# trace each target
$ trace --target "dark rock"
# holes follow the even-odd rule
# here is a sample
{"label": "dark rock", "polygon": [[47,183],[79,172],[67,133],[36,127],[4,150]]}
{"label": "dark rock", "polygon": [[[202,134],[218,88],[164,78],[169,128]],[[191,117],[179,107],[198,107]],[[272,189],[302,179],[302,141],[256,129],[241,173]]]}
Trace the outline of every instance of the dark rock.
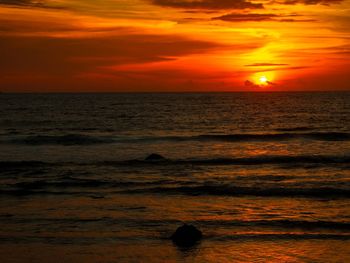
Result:
{"label": "dark rock", "polygon": [[195,227],[196,226],[184,224],[183,226],[179,227],[171,237],[172,241],[178,246],[183,247],[190,247],[196,244],[202,237],[202,232]]}
{"label": "dark rock", "polygon": [[163,161],[167,159],[162,156],[158,154],[154,153],[152,153],[152,154],[148,156],[145,160],[148,161]]}

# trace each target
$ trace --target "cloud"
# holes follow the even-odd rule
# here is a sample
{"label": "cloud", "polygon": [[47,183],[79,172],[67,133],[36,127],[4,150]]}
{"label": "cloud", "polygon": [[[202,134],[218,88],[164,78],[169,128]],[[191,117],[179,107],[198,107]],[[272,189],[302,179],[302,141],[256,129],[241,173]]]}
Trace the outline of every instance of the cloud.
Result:
{"label": "cloud", "polygon": [[245,87],[250,88],[260,88],[263,86],[253,83],[252,81],[248,80],[247,79],[244,83]]}
{"label": "cloud", "polygon": [[299,16],[294,14],[290,15],[283,15],[273,14],[265,13],[267,14],[251,13],[230,13],[232,14],[228,14],[217,17],[211,18],[214,20],[220,20],[228,22],[256,22],[265,21],[286,22],[312,22],[317,20],[311,19],[298,19],[290,18],[288,17],[292,17]]}
{"label": "cloud", "polygon": [[[211,49],[222,47],[222,45],[216,43],[189,39],[174,35],[127,34],[129,35],[123,35],[88,38],[62,38],[40,37],[18,37],[14,36],[6,37],[0,37],[0,56],[1,54],[0,67],[1,71],[6,71],[6,69],[16,69],[48,71],[52,68],[52,72],[67,71],[70,65],[72,69],[79,64],[83,64],[88,67],[134,63],[141,63],[167,60],[186,55],[204,53]],[[17,52],[11,52],[15,46]]]}
{"label": "cloud", "polygon": [[256,63],[252,64],[244,65],[247,67],[263,67],[268,66],[266,67],[273,66],[287,66],[290,64],[274,63]]}
{"label": "cloud", "polygon": [[309,69],[313,67],[311,66],[274,66],[276,67],[270,66],[272,67],[264,68],[265,69],[257,68],[253,68],[250,70],[249,70],[245,72],[250,72],[251,74],[256,73],[268,72],[281,71],[285,71],[298,70]]}
{"label": "cloud", "polygon": [[0,5],[7,5],[21,7],[30,7],[41,8],[60,9],[65,9],[64,7],[57,5],[47,4],[49,3],[45,0],[0,0]]}
{"label": "cloud", "polygon": [[317,20],[315,19],[291,19],[288,18],[284,19],[279,19],[275,21],[282,22],[317,22]]}
{"label": "cloud", "polygon": [[[112,36],[98,36],[86,38],[70,38],[38,37],[0,36],[0,86],[7,87],[23,87],[33,90],[50,88],[65,89],[61,87],[70,87],[92,85],[84,76],[94,75],[105,76],[104,81],[110,81],[109,86],[114,87],[122,83],[128,84],[130,76],[124,74],[118,67],[125,66],[132,68],[137,65],[144,69],[145,76],[148,65],[156,62],[171,63],[179,58],[204,53],[223,47],[223,45],[214,42],[195,40],[175,35],[157,35],[141,34],[127,34]],[[95,90],[98,85],[98,77],[94,80]],[[165,81],[161,75],[158,81]]]}
{"label": "cloud", "polygon": [[233,14],[228,14],[221,16],[213,18],[213,20],[219,20],[233,22],[238,22],[257,21],[263,21],[270,20],[273,18],[278,17],[278,15],[274,14],[259,14],[253,13],[249,14],[231,13]]}
{"label": "cloud", "polygon": [[311,5],[318,5],[316,4],[327,5],[338,4],[344,1],[345,0],[285,0],[281,1],[274,1],[281,4],[290,5],[300,4]]}
{"label": "cloud", "polygon": [[253,83],[252,81],[248,80],[247,79],[244,83],[245,87],[250,88],[257,89],[255,88],[260,88],[269,87],[276,86],[277,84],[273,82],[269,81],[266,82],[266,84],[261,85]]}
{"label": "cloud", "polygon": [[39,5],[39,6],[43,4],[43,2],[41,1],[25,0],[0,0],[0,4],[5,5],[13,5],[28,6]]}
{"label": "cloud", "polygon": [[195,1],[185,0],[152,0],[153,4],[166,7],[178,8],[189,9],[204,9],[209,10],[232,9],[262,9],[263,7],[262,3],[253,3],[246,0],[199,0]]}

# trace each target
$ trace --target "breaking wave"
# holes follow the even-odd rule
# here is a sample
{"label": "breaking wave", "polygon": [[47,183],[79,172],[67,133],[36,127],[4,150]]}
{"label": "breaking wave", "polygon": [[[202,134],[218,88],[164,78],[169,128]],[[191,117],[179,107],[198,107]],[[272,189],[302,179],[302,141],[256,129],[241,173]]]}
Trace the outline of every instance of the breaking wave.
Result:
{"label": "breaking wave", "polygon": [[36,145],[62,145],[66,146],[79,145],[84,145],[101,144],[112,143],[115,141],[110,137],[101,137],[84,135],[72,134],[58,136],[44,135],[28,136],[24,137],[11,139],[7,143],[19,144]]}
{"label": "breaking wave", "polygon": [[158,187],[126,190],[125,193],[146,193],[169,194],[176,194],[198,196],[202,195],[225,196],[249,196],[272,197],[309,197],[322,198],[335,197],[350,198],[350,189],[345,189],[326,187],[304,188],[270,187],[263,188],[253,187],[249,187],[225,185],[200,185],[198,186],[190,186],[168,187]]}
{"label": "breaking wave", "polygon": [[329,164],[350,164],[350,156],[339,156],[307,155],[289,156],[279,155],[275,156],[265,155],[260,156],[250,157],[226,158],[200,159],[191,158],[187,159],[173,159],[149,160],[137,160],[119,161],[103,162],[100,164],[107,165],[252,165],[275,164],[320,164],[324,165]]}
{"label": "breaking wave", "polygon": [[328,156],[324,155],[298,155],[294,156],[280,155],[260,155],[262,156],[229,158],[216,158],[200,159],[196,158],[180,159],[166,159],[154,160],[140,159],[108,161],[80,163],[63,162],[61,163],[51,163],[39,161],[0,161],[0,168],[3,170],[25,168],[30,168],[50,166],[57,166],[73,164],[82,165],[107,166],[140,166],[147,165],[145,166],[188,165],[249,165],[288,164],[296,165],[309,164],[324,165],[341,164],[350,165],[350,156],[346,155],[332,155]]}
{"label": "breaking wave", "polygon": [[107,144],[116,143],[140,143],[145,142],[145,143],[161,141],[179,142],[194,141],[204,141],[208,142],[212,141],[229,142],[233,142],[268,141],[282,141],[304,139],[322,141],[350,141],[350,133],[344,132],[284,132],[282,133],[276,133],[254,134],[249,133],[245,134],[212,135],[208,134],[191,136],[145,136],[141,137],[121,136],[96,136],[77,134],[71,134],[55,136],[56,135],[43,135],[19,136],[14,138],[2,140],[0,142],[3,143],[17,144],[36,145],[65,145],[63,146],[80,145]]}
{"label": "breaking wave", "polygon": [[243,220],[204,220],[199,223],[212,226],[231,227],[252,227],[256,226],[261,227],[298,228],[307,229],[307,230],[316,229],[321,229],[344,230],[350,230],[350,222],[323,221],[311,221],[303,220],[281,219],[274,220],[253,220],[249,221]]}

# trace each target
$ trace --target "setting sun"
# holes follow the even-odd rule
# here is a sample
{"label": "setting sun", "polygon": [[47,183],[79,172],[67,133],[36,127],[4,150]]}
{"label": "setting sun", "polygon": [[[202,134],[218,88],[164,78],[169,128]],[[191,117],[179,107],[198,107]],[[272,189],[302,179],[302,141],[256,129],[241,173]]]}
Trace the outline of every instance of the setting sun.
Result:
{"label": "setting sun", "polygon": [[255,88],[259,89],[260,88],[269,88],[273,86],[276,87],[277,84],[275,80],[276,78],[275,72],[271,71],[266,71],[264,72],[258,72],[251,76],[246,82],[246,86],[248,89],[251,88],[255,89]]}
{"label": "setting sun", "polygon": [[268,80],[266,76],[261,76],[259,79],[259,84],[262,85],[267,85],[268,84]]}

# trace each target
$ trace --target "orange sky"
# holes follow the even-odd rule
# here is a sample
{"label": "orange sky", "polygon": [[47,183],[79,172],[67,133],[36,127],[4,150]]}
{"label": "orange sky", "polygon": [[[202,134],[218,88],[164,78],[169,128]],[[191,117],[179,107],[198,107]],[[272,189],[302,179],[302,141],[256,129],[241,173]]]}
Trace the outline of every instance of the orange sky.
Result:
{"label": "orange sky", "polygon": [[126,0],[0,0],[0,92],[43,92],[120,91],[124,92],[145,91],[273,91],[328,90],[350,90],[350,0]]}

